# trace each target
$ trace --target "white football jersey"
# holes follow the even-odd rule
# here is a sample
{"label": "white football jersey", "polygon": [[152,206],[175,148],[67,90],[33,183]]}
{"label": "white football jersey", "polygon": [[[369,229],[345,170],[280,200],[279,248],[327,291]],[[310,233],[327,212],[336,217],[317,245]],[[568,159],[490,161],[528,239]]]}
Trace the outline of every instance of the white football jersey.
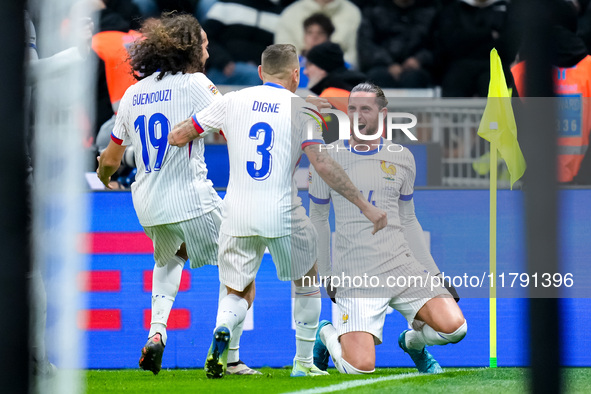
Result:
{"label": "white football jersey", "polygon": [[131,187],[134,206],[141,225],[145,227],[178,222],[194,218],[211,211],[222,203],[207,176],[207,169],[203,158],[204,144],[202,140],[194,141],[181,148],[168,145],[168,134],[174,126],[221,97],[213,83],[203,73],[167,75],[158,82],[156,73],[130,87],[122,98],[116,120],[116,124],[112,134],[112,140],[121,145],[133,145],[137,172],[135,181]]}
{"label": "white football jersey", "polygon": [[221,226],[221,232],[233,236],[252,236],[257,235],[271,238],[289,235],[291,230],[307,220],[293,177],[304,147],[310,144],[323,143],[319,127],[312,127],[312,136],[307,135],[307,126],[311,118],[301,111],[305,105],[300,98],[280,85],[271,83],[262,85],[227,94],[194,117],[199,132],[204,135],[221,130],[227,139],[230,165],[230,177],[224,206],[226,217]]}
{"label": "white football jersey", "polygon": [[328,204],[332,200],[334,208],[336,233],[332,249],[332,275],[340,275],[343,271],[349,275],[381,275],[404,261],[397,257],[410,252],[399,217],[398,199],[410,200],[413,194],[416,171],[414,157],[408,149],[383,139],[382,145],[372,151],[365,151],[368,146],[364,145],[357,151],[352,148],[347,140],[339,140],[328,152],[344,169],[353,183],[370,203],[386,212],[388,219],[388,226],[372,236],[373,225],[358,208],[344,197],[330,188],[315,171],[312,166],[310,175],[309,198],[317,204]]}

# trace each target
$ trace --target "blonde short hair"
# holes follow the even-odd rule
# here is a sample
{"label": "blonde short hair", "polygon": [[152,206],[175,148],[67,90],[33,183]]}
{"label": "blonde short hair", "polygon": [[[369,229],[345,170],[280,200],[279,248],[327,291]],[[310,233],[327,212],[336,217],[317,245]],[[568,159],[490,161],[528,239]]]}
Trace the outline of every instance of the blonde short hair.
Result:
{"label": "blonde short hair", "polygon": [[294,69],[299,68],[299,62],[297,52],[295,46],[290,44],[275,44],[267,47],[262,54],[261,67],[262,65],[262,71],[266,74],[279,77],[284,77],[290,73]]}

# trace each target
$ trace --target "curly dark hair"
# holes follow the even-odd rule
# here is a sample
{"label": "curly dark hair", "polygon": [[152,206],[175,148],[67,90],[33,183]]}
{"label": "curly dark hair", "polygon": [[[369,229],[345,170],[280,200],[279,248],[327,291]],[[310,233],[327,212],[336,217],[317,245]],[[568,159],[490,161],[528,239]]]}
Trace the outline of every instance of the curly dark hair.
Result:
{"label": "curly dark hair", "polygon": [[163,13],[160,19],[149,19],[145,21],[140,31],[143,36],[134,42],[129,49],[130,63],[136,79],[140,80],[159,71],[157,79],[161,80],[167,72],[175,73],[198,72],[204,72],[204,66],[202,59],[202,27],[192,15],[173,13]]}

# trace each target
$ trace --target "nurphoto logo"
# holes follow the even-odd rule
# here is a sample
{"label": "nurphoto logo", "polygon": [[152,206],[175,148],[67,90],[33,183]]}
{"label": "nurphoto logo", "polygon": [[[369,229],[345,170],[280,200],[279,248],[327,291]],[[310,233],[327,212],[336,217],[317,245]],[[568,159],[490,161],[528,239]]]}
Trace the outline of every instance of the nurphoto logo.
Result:
{"label": "nurphoto logo", "polygon": [[[409,129],[417,125],[417,117],[410,113],[400,112],[388,113],[385,122],[378,122],[378,127],[376,133],[367,135],[363,134],[359,131],[359,116],[358,112],[353,112],[353,128],[351,125],[348,115],[341,111],[333,108],[329,109],[321,109],[320,113],[310,108],[305,108],[310,112],[306,112],[311,118],[307,125],[307,139],[313,139],[315,125],[321,126],[324,121],[321,114],[334,114],[337,118],[339,129],[339,140],[348,140],[352,131],[359,140],[370,141],[374,140],[383,135],[384,127],[384,123],[386,124],[386,139],[391,140],[392,136],[393,130],[401,130],[410,140],[414,141],[418,140]],[[395,119],[410,119],[409,123],[395,123]]]}

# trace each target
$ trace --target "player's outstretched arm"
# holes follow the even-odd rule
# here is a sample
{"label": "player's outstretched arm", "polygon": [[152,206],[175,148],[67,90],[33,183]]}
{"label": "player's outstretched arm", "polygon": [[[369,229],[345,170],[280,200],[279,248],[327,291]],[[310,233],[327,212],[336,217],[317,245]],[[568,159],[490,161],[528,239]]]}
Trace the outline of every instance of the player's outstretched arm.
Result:
{"label": "player's outstretched arm", "polygon": [[105,186],[110,189],[109,183],[112,175],[116,172],[119,167],[126,148],[126,146],[122,146],[110,140],[110,143],[97,159],[99,164],[96,172],[98,177]]}
{"label": "player's outstretched arm", "polygon": [[332,108],[332,106],[329,101],[325,98],[312,95],[308,95],[305,101],[316,106],[319,111],[323,109],[328,109]]}
{"label": "player's outstretched arm", "polygon": [[318,248],[318,253],[317,266],[320,277],[331,276],[330,245],[330,237],[331,233],[330,228],[329,221],[330,203],[326,204],[316,204],[314,201],[310,200],[309,215],[312,223],[316,229],[318,236],[318,240],[317,244]]}
{"label": "player's outstretched arm", "polygon": [[189,118],[184,121],[176,125],[173,129],[168,135],[168,143],[173,146],[181,147],[185,145],[189,142],[195,139],[200,137],[200,136],[195,127],[192,118]]}
{"label": "player's outstretched arm", "polygon": [[363,213],[374,225],[373,235],[387,225],[387,214],[382,210],[374,206],[364,199],[360,192],[350,179],[342,167],[327,154],[326,149],[320,149],[325,145],[317,144],[309,145],[303,149],[316,171],[320,176],[332,189],[336,191],[358,207]]}
{"label": "player's outstretched arm", "polygon": [[399,215],[401,224],[403,228],[403,233],[408,243],[410,248],[417,259],[432,275],[436,275],[440,273],[439,269],[431,255],[424,236],[423,230],[415,214],[413,198],[408,201],[399,200]]}

